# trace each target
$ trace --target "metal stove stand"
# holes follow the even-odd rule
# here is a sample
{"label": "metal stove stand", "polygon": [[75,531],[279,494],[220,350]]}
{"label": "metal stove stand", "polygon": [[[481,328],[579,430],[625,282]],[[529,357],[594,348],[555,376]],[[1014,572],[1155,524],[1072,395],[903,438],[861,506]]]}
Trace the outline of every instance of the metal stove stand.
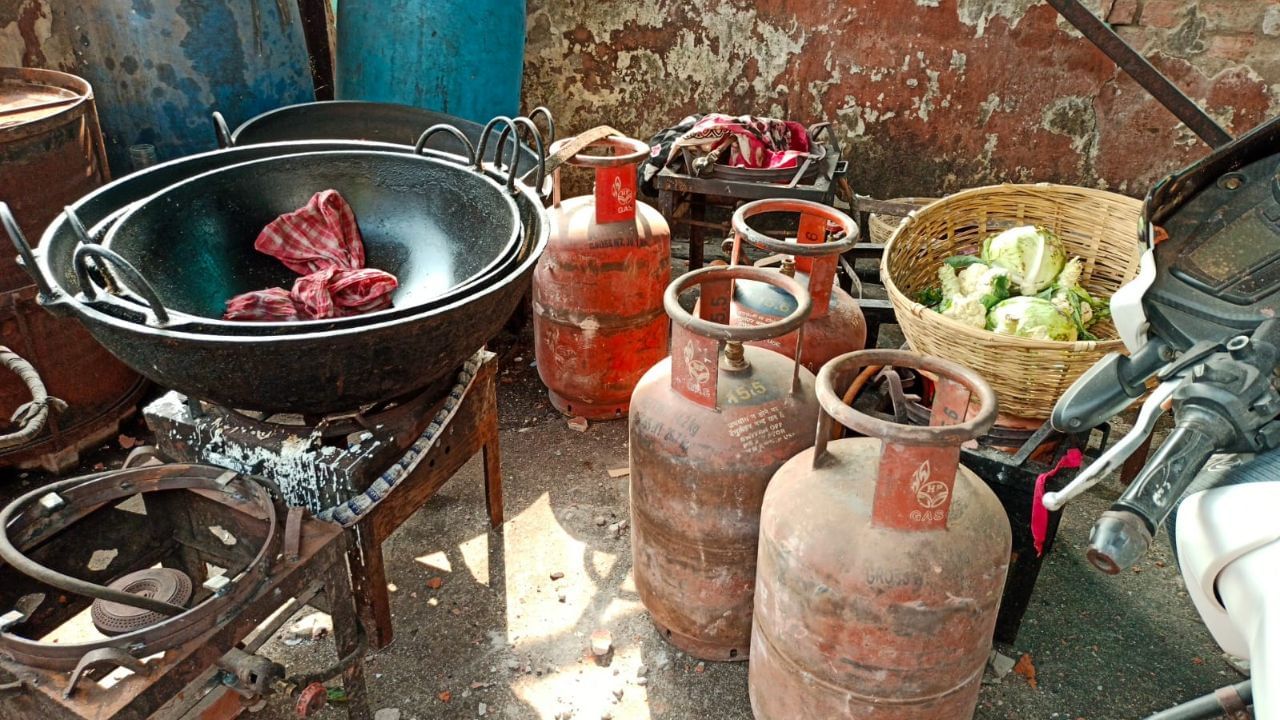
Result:
{"label": "metal stove stand", "polygon": [[[265,579],[243,600],[205,620],[209,628],[141,664],[120,649],[87,654],[75,672],[21,663],[0,652],[0,720],[131,720],[197,717],[206,720],[236,717],[274,691],[282,669],[254,653],[303,603],[323,604],[332,616],[338,656],[345,659],[342,679],[348,716],[354,720],[369,719],[363,673],[363,640],[346,564],[349,541],[341,527],[309,518],[296,507],[279,526],[280,557],[264,560]],[[68,519],[75,525],[49,528],[39,524],[34,546],[26,551],[31,560],[50,571],[97,582],[163,564],[201,582],[209,564],[230,568],[244,565],[258,536],[229,545],[210,532],[210,523],[230,524],[245,534],[263,533],[268,517],[252,504],[210,490],[184,489],[143,494],[146,515],[116,500]],[[21,632],[23,638],[40,638],[69,624],[88,604],[88,598],[59,593],[16,568],[0,565],[0,606],[20,606],[35,593],[44,598],[31,613],[5,632]],[[301,679],[300,708],[313,713],[327,701],[324,687]],[[91,672],[96,666],[129,666],[133,671],[109,686]],[[94,566],[94,552],[109,548],[118,552],[106,567]],[[47,506],[50,518],[60,517],[52,504]],[[129,654],[142,655],[146,650],[130,648]]]}
{"label": "metal stove stand", "polygon": [[712,177],[696,177],[664,168],[653,180],[659,192],[659,210],[673,230],[683,227],[689,234],[689,270],[698,269],[704,264],[704,247],[709,229],[718,242],[730,232],[727,224],[707,220],[708,209],[717,207],[726,209],[731,213],[738,205],[752,200],[789,198],[807,200],[830,205],[835,197],[836,178],[844,173],[847,167],[835,145],[828,145],[828,150],[813,181],[801,182],[799,177],[789,183],[767,183]]}
{"label": "metal stove stand", "polygon": [[[161,453],[173,461],[215,464],[240,472],[262,475],[282,486],[291,503],[303,504],[316,513],[362,494],[379,476],[404,458],[407,451],[429,426],[445,401],[434,395],[408,399],[393,408],[363,415],[357,413],[287,426],[205,404],[193,404],[173,393],[143,410]],[[497,404],[497,356],[485,351],[468,390],[461,398],[455,413],[424,457],[375,504],[351,524],[350,581],[373,648],[383,648],[392,642],[393,632],[382,544],[478,452],[483,454],[486,501],[491,527],[500,530],[503,519]]]}

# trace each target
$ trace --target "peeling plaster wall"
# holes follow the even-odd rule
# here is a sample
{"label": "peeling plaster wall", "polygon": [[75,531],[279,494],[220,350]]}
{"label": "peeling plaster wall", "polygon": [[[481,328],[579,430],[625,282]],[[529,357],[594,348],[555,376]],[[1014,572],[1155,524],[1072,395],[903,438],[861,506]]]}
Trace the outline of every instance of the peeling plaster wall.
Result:
{"label": "peeling plaster wall", "polygon": [[[1140,196],[1156,178],[1203,155],[1208,148],[1040,0],[529,0],[525,93],[526,105],[549,104],[566,133],[606,122],[643,139],[695,111],[766,114],[809,122],[836,121],[857,190],[881,197],[932,194],[1000,181],[1053,181],[1096,186]],[[1124,37],[1235,135],[1280,111],[1280,7],[1272,0],[1091,0]]]}
{"label": "peeling plaster wall", "polygon": [[61,13],[55,13],[51,6],[60,0],[0,0],[0,66],[15,67],[40,67],[68,71],[74,67],[75,60],[66,20]]}

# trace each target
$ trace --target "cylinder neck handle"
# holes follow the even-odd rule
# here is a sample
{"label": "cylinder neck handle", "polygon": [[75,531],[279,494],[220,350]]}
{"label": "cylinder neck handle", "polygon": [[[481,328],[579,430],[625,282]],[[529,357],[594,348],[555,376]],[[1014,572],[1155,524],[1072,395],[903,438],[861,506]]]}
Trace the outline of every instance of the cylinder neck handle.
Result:
{"label": "cylinder neck handle", "polygon": [[[723,363],[728,370],[745,369],[748,365],[741,343],[797,333],[791,392],[799,391],[800,352],[803,339],[803,327],[812,307],[811,297],[800,282],[774,271],[750,266],[711,266],[687,273],[671,282],[664,296],[664,306],[673,323],[671,350],[671,384],[675,391],[702,406],[717,408],[718,370],[722,366],[721,351],[725,352]],[[757,281],[777,287],[793,296],[797,307],[791,314],[774,322],[752,326],[729,326],[729,306],[733,291],[732,282],[739,279]],[[681,293],[697,285],[701,292],[698,317],[684,310],[679,301]]]}
{"label": "cylinder neck handle", "polygon": [[[871,520],[877,526],[909,531],[927,531],[945,529],[948,522],[961,445],[986,433],[996,421],[997,399],[990,385],[973,370],[942,358],[895,350],[864,350],[841,355],[824,365],[817,378],[816,391],[822,407],[814,453],[815,468],[831,460],[827,448],[833,422],[882,441]],[[900,425],[865,414],[844,403],[836,388],[846,386],[857,371],[868,366],[889,366],[927,371],[938,377],[929,426]],[[966,420],[971,396],[977,397],[980,407],[971,419]]]}
{"label": "cylinder neck handle", "polygon": [[[811,201],[792,199],[764,199],[745,204],[736,210],[732,218],[733,237],[732,264],[740,263],[744,241],[764,250],[793,257],[796,269],[809,275],[809,289],[813,297],[813,317],[822,317],[827,313],[840,255],[853,248],[860,241],[858,224],[848,215],[832,207]],[[796,240],[792,242],[772,238],[752,228],[747,222],[750,218],[767,213],[793,213],[799,215]],[[838,239],[829,240],[833,228]]]}
{"label": "cylinder neck handle", "polygon": [[[620,135],[605,125],[581,135],[562,139],[551,146],[549,155],[559,159],[553,178],[553,204],[558,207],[561,201],[559,164],[595,169],[594,201],[595,220],[598,224],[634,222],[637,209],[637,180],[634,166],[648,158],[650,147],[641,141]],[[604,149],[612,153],[605,155],[585,154],[590,149]]]}

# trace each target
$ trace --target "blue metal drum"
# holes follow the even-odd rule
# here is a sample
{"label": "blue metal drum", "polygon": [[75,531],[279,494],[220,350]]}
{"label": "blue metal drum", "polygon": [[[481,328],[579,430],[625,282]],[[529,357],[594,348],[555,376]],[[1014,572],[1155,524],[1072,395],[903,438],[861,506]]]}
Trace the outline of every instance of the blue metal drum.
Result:
{"label": "blue metal drum", "polygon": [[130,171],[129,145],[153,144],[161,161],[217,147],[209,113],[219,109],[233,125],[283,105],[312,101],[315,97],[303,32],[295,0],[94,0],[67,4],[66,12],[76,30],[77,69],[94,87],[109,160],[115,175]]}
{"label": "blue metal drum", "polygon": [[336,92],[337,99],[364,100],[409,105],[446,113],[482,123],[497,115],[515,115],[519,108],[525,32],[525,0],[341,0],[337,21]]}

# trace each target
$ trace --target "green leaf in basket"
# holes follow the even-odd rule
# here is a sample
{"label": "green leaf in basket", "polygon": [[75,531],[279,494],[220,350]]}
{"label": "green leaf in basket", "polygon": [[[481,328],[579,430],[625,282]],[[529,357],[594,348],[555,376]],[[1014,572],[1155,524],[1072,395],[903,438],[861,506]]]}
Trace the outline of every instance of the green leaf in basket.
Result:
{"label": "green leaf in basket", "polygon": [[917,301],[921,304],[932,309],[936,309],[941,303],[943,299],[942,289],[936,286],[931,286],[920,291],[917,296]]}

